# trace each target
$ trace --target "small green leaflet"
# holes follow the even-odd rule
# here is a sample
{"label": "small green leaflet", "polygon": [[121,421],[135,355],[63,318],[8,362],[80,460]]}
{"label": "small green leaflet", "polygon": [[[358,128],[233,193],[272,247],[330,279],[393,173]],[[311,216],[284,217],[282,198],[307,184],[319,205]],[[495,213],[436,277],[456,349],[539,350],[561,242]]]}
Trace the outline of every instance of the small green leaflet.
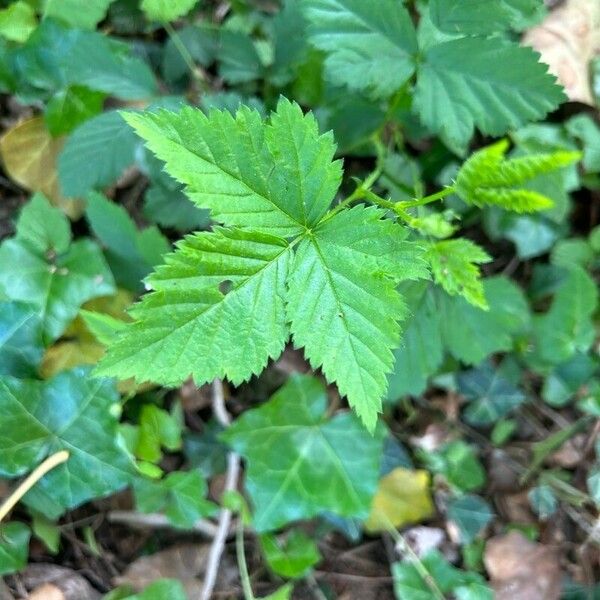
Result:
{"label": "small green leaflet", "polygon": [[16,572],[22,570],[27,564],[29,549],[29,542],[31,534],[29,529],[24,523],[18,522],[11,522],[0,525],[0,576]]}
{"label": "small green leaflet", "polygon": [[18,477],[30,471],[48,456],[61,450],[67,450],[70,454],[69,460],[45,475],[25,498],[29,505],[50,517],[56,517],[63,509],[75,507],[90,499],[104,496],[123,488],[131,479],[134,473],[133,463],[121,445],[117,434],[119,397],[113,383],[108,380],[91,379],[89,368],[77,368],[61,373],[48,381],[20,380],[7,376],[0,379],[0,412],[4,415],[0,423],[0,474],[9,477]]}
{"label": "small green leaflet", "polygon": [[144,12],[149,20],[153,20],[165,23],[175,20],[187,14],[194,6],[198,0],[142,0],[141,4],[141,8]]}
{"label": "small green leaflet", "polygon": [[90,240],[83,239],[70,243],[70,232],[67,219],[58,209],[51,207],[43,196],[38,195],[24,209],[18,222],[16,237],[3,242],[0,248],[0,290],[10,299],[34,305],[43,322],[45,341],[51,341],[59,337],[77,314],[80,306],[90,299],[114,293],[115,289],[112,276],[98,246]]}
{"label": "small green leaflet", "polygon": [[372,3],[361,0],[301,0],[310,23],[309,34],[311,43],[327,54],[325,65],[328,78],[337,85],[345,85],[355,90],[366,90],[379,97],[389,97],[405,83],[414,73],[418,48],[416,34],[409,13],[399,0],[378,0]]}
{"label": "small green leaflet", "polygon": [[80,0],[47,0],[45,4],[44,17],[53,17],[72,27],[78,27],[84,29],[95,29],[98,23],[104,19],[108,10],[109,6],[114,0],[87,0],[84,7],[82,7]]}
{"label": "small green leaflet", "polygon": [[492,520],[494,515],[488,503],[480,497],[472,494],[467,494],[451,501],[448,506],[448,518],[459,528],[462,543],[467,544],[473,541],[483,528]]}
{"label": "small green leaflet", "polygon": [[211,209],[213,217],[226,226],[187,236],[146,281],[152,290],[131,312],[137,321],[124,330],[101,363],[99,373],[175,386],[192,375],[198,384],[227,376],[236,385],[262,370],[270,358],[278,358],[289,338],[304,350],[313,367],[321,367],[330,381],[335,381],[368,428],[373,431],[387,385],[386,374],[393,367],[392,349],[398,344],[405,305],[396,289],[398,281],[428,277],[422,249],[417,243],[407,241],[407,230],[389,220],[381,209],[359,205],[351,209],[327,213],[341,180],[341,163],[332,160],[335,149],[331,134],[319,135],[313,115],[304,116],[298,106],[282,99],[267,125],[257,112],[242,106],[234,118],[229,112],[211,111],[208,117],[198,110],[185,108],[178,114],[166,112],[127,115],[127,119],[176,178],[187,186],[188,195],[199,207]]}
{"label": "small green leaflet", "polygon": [[506,159],[505,155],[509,147],[509,140],[502,140],[476,152],[464,163],[459,171],[454,188],[456,192],[465,202],[481,207],[487,205],[496,205],[508,210],[521,213],[538,211],[552,207],[552,201],[544,195],[536,191],[524,187],[538,176],[569,166],[581,159],[581,152],[559,151],[546,154],[533,154]]}
{"label": "small green leaflet", "polygon": [[314,540],[301,530],[295,529],[286,534],[283,540],[272,534],[264,534],[259,537],[261,549],[271,570],[279,576],[289,578],[296,578],[304,576],[309,570],[321,560],[321,556]]}
{"label": "small green leaflet", "polygon": [[222,438],[247,460],[246,487],[253,506],[254,526],[259,533],[276,529],[292,521],[310,518],[320,513],[329,511],[341,516],[363,518],[368,517],[371,500],[376,490],[385,433],[383,427],[377,428],[374,435],[367,433],[355,416],[347,412],[331,418],[326,417],[327,397],[323,385],[316,379],[304,376],[294,376],[270,400],[259,408],[245,412],[233,425],[222,434]]}
{"label": "small green leaflet", "polygon": [[462,296],[470,303],[482,309],[487,309],[488,305],[485,297],[479,264],[490,262],[491,258],[485,251],[476,244],[466,239],[456,239],[433,242],[429,245],[426,256],[431,266],[432,273],[435,281],[442,286],[447,293],[453,296],[458,295]]}
{"label": "small green leaflet", "polygon": [[18,0],[10,5],[6,8],[0,10],[0,36],[15,42],[25,42],[29,36],[35,29],[37,25],[36,15],[34,10],[25,0]]}

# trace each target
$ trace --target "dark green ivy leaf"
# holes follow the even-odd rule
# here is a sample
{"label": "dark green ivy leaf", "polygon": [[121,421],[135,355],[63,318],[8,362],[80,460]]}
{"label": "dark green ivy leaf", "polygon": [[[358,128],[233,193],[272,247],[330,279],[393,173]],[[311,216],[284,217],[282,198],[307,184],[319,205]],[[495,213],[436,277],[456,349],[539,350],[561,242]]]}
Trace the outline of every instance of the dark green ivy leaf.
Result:
{"label": "dark green ivy leaf", "polygon": [[0,576],[16,572],[21,570],[27,565],[29,546],[29,542],[31,534],[29,529],[24,523],[18,522],[10,522],[0,526]]}

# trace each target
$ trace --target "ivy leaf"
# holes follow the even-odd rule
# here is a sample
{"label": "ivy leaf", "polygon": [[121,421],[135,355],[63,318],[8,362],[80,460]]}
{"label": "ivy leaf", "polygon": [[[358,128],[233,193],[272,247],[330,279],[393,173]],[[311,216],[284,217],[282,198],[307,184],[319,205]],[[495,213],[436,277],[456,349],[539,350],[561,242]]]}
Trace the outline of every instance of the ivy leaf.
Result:
{"label": "ivy leaf", "polygon": [[198,0],[142,0],[140,7],[144,12],[148,19],[165,23],[176,20],[186,15],[194,6]]}
{"label": "ivy leaf", "polygon": [[[237,385],[263,369],[269,358],[279,356],[289,335],[285,320],[285,280],[290,259],[289,245],[283,240],[269,235],[232,229],[217,229],[212,232],[196,234],[179,243],[177,251],[167,256],[166,261],[148,281],[155,291],[145,296],[132,314],[139,320],[125,328],[101,363],[98,372],[123,378],[134,377],[140,382],[149,381],[166,385],[179,384],[191,375],[198,382],[212,381],[215,377],[227,377]],[[230,289],[218,289],[223,280],[229,282]]]}
{"label": "ivy leaf", "polygon": [[[112,276],[97,245],[86,239],[77,240],[65,248],[69,233],[62,226],[64,218],[58,210],[50,207],[43,197],[38,196],[33,205],[25,210],[17,226],[17,237],[4,241],[0,247],[0,288],[9,299],[26,302],[35,306],[44,323],[44,335],[49,341],[58,338],[77,314],[79,307],[85,302],[93,298],[114,293],[114,286]],[[56,244],[63,252],[56,254],[52,244]],[[35,232],[39,233],[33,243],[32,238]],[[33,224],[35,229],[25,229]],[[45,224],[40,217],[46,218]]]}
{"label": "ivy leaf", "polygon": [[54,137],[70,133],[75,128],[98,114],[102,111],[105,95],[104,93],[91,90],[83,86],[74,85],[59,91],[51,98],[46,107],[44,118],[49,131]]}
{"label": "ivy leaf", "polygon": [[201,518],[214,514],[216,508],[214,504],[205,499],[208,489],[206,482],[199,471],[177,472],[169,473],[163,480],[157,481],[146,479],[140,479],[134,482],[134,487],[137,510],[147,513],[163,511],[169,519],[172,524],[183,529],[190,528]]}
{"label": "ivy leaf", "polygon": [[24,523],[18,522],[10,522],[0,526],[0,576],[13,573],[22,570],[27,565],[29,550],[29,542],[31,535],[29,528]]}
{"label": "ivy leaf", "polygon": [[16,377],[25,377],[34,376],[43,355],[42,326],[37,310],[31,305],[18,302],[0,302],[0,375],[12,375]]}
{"label": "ivy leaf", "polygon": [[47,0],[44,11],[44,17],[52,17],[74,28],[91,29],[95,29],[99,22],[105,18],[109,7],[114,0],[88,0],[83,11],[79,0]]}
{"label": "ivy leaf", "polygon": [[429,245],[426,256],[430,264],[435,281],[442,286],[447,293],[452,296],[458,295],[463,296],[469,303],[486,310],[488,306],[484,293],[479,264],[490,262],[491,258],[481,247],[467,239],[456,239],[439,241]]}
{"label": "ivy leaf", "polygon": [[570,359],[578,352],[586,352],[591,346],[594,340],[595,334],[592,317],[598,305],[598,291],[595,283],[585,270],[577,266],[572,266],[568,275],[559,288],[555,296],[550,309],[545,315],[535,317],[533,322],[534,334],[534,357],[546,364],[553,365],[562,363]]}
{"label": "ivy leaf", "polygon": [[292,521],[310,518],[326,510],[345,517],[366,518],[376,489],[384,437],[383,428],[377,429],[374,435],[367,433],[356,418],[350,413],[339,414],[332,418],[326,416],[327,399],[324,387],[316,379],[304,376],[295,376],[266,403],[259,408],[245,412],[231,427],[222,434],[222,438],[247,460],[246,488],[254,508],[254,525],[258,533],[276,529]]}
{"label": "ivy leaf", "polygon": [[162,255],[170,251],[170,244],[156,227],[148,227],[142,231],[138,230],[133,220],[122,206],[110,201],[100,193],[90,193],[87,198],[86,215],[92,230],[102,243],[105,249],[105,255],[118,284],[132,290],[140,290],[142,281],[155,265],[161,262]]}
{"label": "ivy leaf", "polygon": [[92,498],[102,497],[121,489],[129,482],[134,471],[133,464],[119,443],[117,411],[119,396],[112,381],[91,379],[87,368],[77,368],[58,375],[46,382],[3,377],[0,381],[0,410],[4,416],[0,424],[0,474],[9,477],[21,476],[36,466],[48,456],[61,450],[67,450],[70,454],[68,461],[46,474],[26,497],[29,505],[52,518],[57,515],[48,507],[73,508]]}
{"label": "ivy leaf", "polygon": [[136,149],[139,145],[137,137],[121,116],[118,111],[109,111],[89,120],[76,129],[68,139],[59,157],[58,164],[60,182],[63,192],[68,196],[85,197],[91,190],[105,187],[115,182],[122,174],[124,170],[134,162]]}
{"label": "ivy leaf", "polygon": [[22,0],[18,0],[0,11],[0,36],[14,42],[24,43],[37,26],[37,21],[34,9],[26,2]]}
{"label": "ivy leaf", "polygon": [[178,114],[162,111],[155,113],[127,113],[125,117],[160,160],[165,161],[168,172],[187,186],[187,194],[199,207],[211,209],[213,218],[224,224],[282,236],[297,234],[317,223],[327,210],[339,186],[341,175],[341,162],[332,160],[335,148],[331,134],[318,135],[317,123],[312,115],[303,116],[297,105],[281,98],[269,125],[265,126],[258,111],[242,107],[234,117],[227,111],[213,111],[207,116],[198,109],[184,108]]}
{"label": "ivy leaf", "polygon": [[325,66],[327,78],[334,84],[347,86],[354,90],[366,90],[378,97],[389,97],[406,83],[414,72],[417,49],[417,37],[409,14],[403,4],[394,0],[379,0],[375,3],[366,3],[361,0],[302,0],[309,23],[309,37],[312,44],[326,53]]}
{"label": "ivy leaf", "polygon": [[406,234],[398,225],[383,219],[384,211],[358,206],[341,213],[319,225],[312,236],[301,242],[292,266],[289,281],[288,311],[294,343],[305,348],[305,354],[314,367],[321,367],[329,380],[337,382],[341,394],[347,395],[350,404],[370,431],[374,429],[381,405],[380,400],[388,386],[386,376],[393,364],[392,349],[398,345],[400,334],[399,320],[405,315],[405,306],[395,287],[399,280],[426,276],[418,245],[406,241]]}
{"label": "ivy leaf", "polygon": [[526,398],[523,392],[501,376],[493,367],[490,362],[485,362],[478,368],[459,373],[457,378],[459,391],[469,403],[464,412],[465,420],[472,425],[481,426],[491,426],[523,403]]}
{"label": "ivy leaf", "polygon": [[[551,75],[547,74],[547,66],[538,62],[540,56],[530,49],[507,43],[497,38],[467,37],[434,45],[426,50],[419,70],[413,105],[417,108],[422,121],[432,132],[437,134],[453,148],[465,148],[477,127],[485,134],[498,136],[503,134],[509,129],[516,129],[531,121],[541,119],[558,106],[566,97]],[[489,67],[502,64],[502,68]]]}
{"label": "ivy leaf", "polygon": [[321,560],[321,556],[314,540],[306,535],[303,531],[295,529],[288,533],[283,541],[279,540],[273,534],[262,534],[259,538],[261,549],[271,570],[279,576],[287,578],[298,578],[302,577]]}
{"label": "ivy leaf", "polygon": [[553,206],[552,200],[539,192],[524,187],[527,183],[532,181],[537,177],[565,167],[579,160],[582,155],[578,152],[560,151],[544,154],[533,154],[507,159],[505,157],[509,144],[508,140],[502,140],[494,144],[476,152],[463,164],[456,178],[455,192],[467,203],[478,206],[495,205],[518,213],[531,212],[547,209]]}
{"label": "ivy leaf", "polygon": [[448,518],[459,528],[462,543],[467,544],[472,542],[483,528],[492,520],[494,515],[488,503],[479,496],[467,494],[450,502],[448,506]]}

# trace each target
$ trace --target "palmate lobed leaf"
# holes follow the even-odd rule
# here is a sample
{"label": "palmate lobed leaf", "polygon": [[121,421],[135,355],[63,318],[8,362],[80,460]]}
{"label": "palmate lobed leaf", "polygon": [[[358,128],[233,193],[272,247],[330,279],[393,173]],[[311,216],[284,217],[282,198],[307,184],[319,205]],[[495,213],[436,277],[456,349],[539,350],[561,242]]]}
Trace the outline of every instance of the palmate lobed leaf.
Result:
{"label": "palmate lobed leaf", "polygon": [[335,381],[368,428],[373,431],[387,384],[386,375],[393,365],[392,349],[398,344],[405,305],[395,287],[400,280],[428,277],[421,246],[406,239],[406,230],[386,218],[385,210],[360,206],[327,214],[341,178],[341,163],[332,160],[335,147],[330,134],[319,135],[313,116],[304,116],[298,106],[282,99],[267,125],[257,112],[242,107],[234,118],[229,113],[213,111],[207,116],[190,108],[179,113],[137,114],[127,116],[170,172],[186,185],[191,198],[201,207],[211,209],[215,218],[228,226],[188,236],[146,282],[152,290],[131,312],[137,321],[123,330],[100,365],[99,373],[175,386],[191,375],[198,384],[223,376],[238,384],[264,369],[269,359],[278,357],[289,338],[304,350],[314,368],[321,367],[330,381]]}

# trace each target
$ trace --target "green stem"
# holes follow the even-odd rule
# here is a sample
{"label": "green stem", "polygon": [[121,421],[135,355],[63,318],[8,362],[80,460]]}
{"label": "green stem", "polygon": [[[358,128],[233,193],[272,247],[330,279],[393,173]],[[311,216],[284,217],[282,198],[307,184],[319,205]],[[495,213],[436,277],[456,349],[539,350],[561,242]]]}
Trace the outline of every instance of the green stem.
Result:
{"label": "green stem", "polygon": [[236,534],[236,552],[239,572],[244,596],[245,600],[255,600],[252,589],[247,564],[244,546],[244,526],[242,517],[240,516],[238,520],[238,524]]}
{"label": "green stem", "polygon": [[203,78],[199,73],[193,58],[177,32],[168,21],[163,25],[166,31],[182,58],[188,68],[193,79],[203,87],[205,86],[205,82]]}
{"label": "green stem", "polygon": [[409,208],[422,206],[442,199],[454,193],[455,189],[454,186],[449,186],[440,191],[425,197],[409,201],[405,201],[398,203],[404,208]]}

